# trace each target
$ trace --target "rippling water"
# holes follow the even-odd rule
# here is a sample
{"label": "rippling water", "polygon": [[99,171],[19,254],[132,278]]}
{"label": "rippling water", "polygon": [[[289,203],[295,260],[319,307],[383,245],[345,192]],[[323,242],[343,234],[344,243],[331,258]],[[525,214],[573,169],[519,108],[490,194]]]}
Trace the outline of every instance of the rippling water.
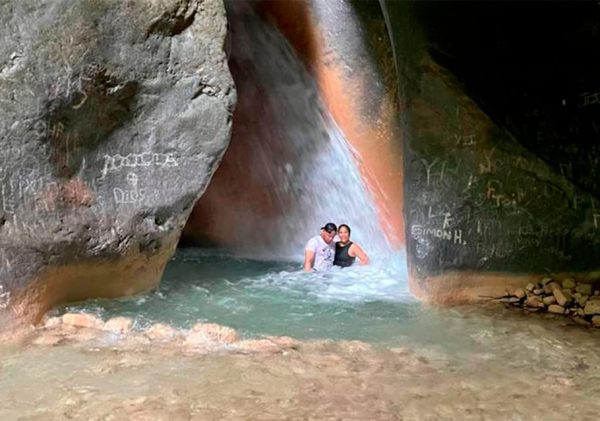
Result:
{"label": "rippling water", "polygon": [[334,339],[358,339],[376,342],[394,342],[409,320],[418,321],[421,307],[409,294],[403,273],[391,260],[370,266],[339,269],[326,273],[303,273],[298,262],[264,262],[238,258],[220,250],[181,249],[168,266],[159,289],[149,294],[120,300],[93,300],[80,305],[71,305],[57,311],[80,311],[93,312],[105,319],[119,314],[135,318],[139,329],[153,322],[164,322],[182,328],[188,328],[198,321],[207,320],[236,328],[249,337],[265,334],[288,335],[303,339],[329,338]]}
{"label": "rippling water", "polygon": [[236,258],[220,250],[181,249],[169,264],[160,288],[155,292],[127,299],[115,300],[94,300],[58,309],[54,313],[69,311],[91,312],[105,319],[115,316],[133,317],[139,330],[152,323],[164,322],[185,330],[198,321],[209,321],[233,327],[249,338],[265,335],[286,335],[301,339],[361,340],[383,347],[405,347],[419,354],[454,364],[468,364],[473,361],[491,361],[501,365],[508,362],[538,367],[589,353],[584,344],[594,348],[600,344],[599,332],[574,326],[564,327],[573,322],[561,317],[522,314],[519,310],[504,309],[500,306],[444,308],[429,306],[412,299],[402,274],[392,263],[341,269],[322,274],[301,272],[299,262],[263,262]]}

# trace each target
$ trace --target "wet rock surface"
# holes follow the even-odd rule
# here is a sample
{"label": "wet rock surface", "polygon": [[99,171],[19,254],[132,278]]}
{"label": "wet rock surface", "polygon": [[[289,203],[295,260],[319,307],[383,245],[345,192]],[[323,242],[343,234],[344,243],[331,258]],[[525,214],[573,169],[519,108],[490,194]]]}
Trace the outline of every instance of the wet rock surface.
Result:
{"label": "wet rock surface", "polygon": [[[115,317],[105,321],[94,315],[85,313],[66,313],[60,317],[49,317],[37,328],[24,334],[19,340],[36,345],[50,346],[67,343],[109,344],[121,348],[142,347],[150,345],[170,350],[181,350],[194,353],[208,353],[218,351],[224,351],[250,353],[259,352],[274,353],[298,347],[301,341],[285,336],[265,336],[264,338],[242,339],[234,328],[212,323],[197,323],[188,330],[175,328],[165,323],[155,323],[143,329],[136,328],[133,319],[126,317]],[[363,349],[369,345],[358,341],[348,343],[349,348]]]}
{"label": "wet rock surface", "polygon": [[155,286],[174,247],[195,200],[203,193],[228,143],[235,92],[223,49],[226,27],[224,6],[219,0],[117,1],[23,1],[3,1],[0,10],[0,329],[10,322],[9,314],[37,319],[51,306],[65,300],[129,294]]}

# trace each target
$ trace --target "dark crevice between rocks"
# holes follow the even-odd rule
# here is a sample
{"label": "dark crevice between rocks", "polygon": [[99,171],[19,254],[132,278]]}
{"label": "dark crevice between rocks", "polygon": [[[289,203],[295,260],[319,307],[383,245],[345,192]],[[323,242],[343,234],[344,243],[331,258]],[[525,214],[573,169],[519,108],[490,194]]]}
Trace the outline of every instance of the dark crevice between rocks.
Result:
{"label": "dark crevice between rocks", "polygon": [[180,5],[178,9],[168,11],[153,21],[146,33],[146,38],[153,34],[159,34],[163,36],[174,36],[180,34],[192,25],[195,19],[196,13],[196,7],[193,2],[192,6],[188,5],[182,8]]}
{"label": "dark crevice between rocks", "polygon": [[215,97],[219,91],[219,88],[207,84],[201,83],[200,83],[198,87],[192,96],[192,100],[196,100],[199,96],[204,95]]}
{"label": "dark crevice between rocks", "polygon": [[175,215],[179,215],[186,214],[194,204],[197,196],[191,192],[183,197],[171,206],[158,208],[152,213],[143,213],[138,216],[135,223],[140,226],[144,225],[148,229],[146,233],[142,235],[138,242],[139,251],[143,253],[152,253],[157,251],[163,246],[162,239],[165,231],[171,231],[177,228],[179,220]]}

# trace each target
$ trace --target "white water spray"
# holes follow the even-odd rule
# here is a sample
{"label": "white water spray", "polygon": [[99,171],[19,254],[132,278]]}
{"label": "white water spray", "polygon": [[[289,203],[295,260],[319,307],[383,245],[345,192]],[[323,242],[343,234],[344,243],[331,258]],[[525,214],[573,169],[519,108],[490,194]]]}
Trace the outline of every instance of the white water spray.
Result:
{"label": "white water spray", "polygon": [[[256,83],[261,94],[266,98],[276,129],[276,141],[257,141],[253,143],[253,153],[261,156],[259,160],[269,166],[267,185],[277,186],[268,194],[286,211],[284,215],[271,217],[266,221],[255,215],[243,214],[249,232],[261,226],[265,241],[254,247],[241,246],[238,254],[263,259],[301,259],[306,240],[319,233],[319,228],[327,222],[346,223],[352,228],[352,240],[360,244],[377,266],[383,262],[387,268],[405,274],[405,258],[393,253],[380,222],[372,197],[359,172],[358,165],[360,158],[347,142],[344,136],[320,101],[318,89],[314,80],[283,35],[263,21],[239,2],[233,2],[230,12],[234,15],[232,28],[233,58]],[[272,157],[281,158],[274,163]]]}

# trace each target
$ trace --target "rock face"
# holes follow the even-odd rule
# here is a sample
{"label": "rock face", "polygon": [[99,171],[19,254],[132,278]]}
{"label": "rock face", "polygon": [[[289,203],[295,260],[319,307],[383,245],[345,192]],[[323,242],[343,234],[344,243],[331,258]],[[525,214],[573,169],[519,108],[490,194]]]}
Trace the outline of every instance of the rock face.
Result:
{"label": "rock face", "polygon": [[[600,190],[596,174],[600,165],[598,110],[591,93],[597,91],[596,79],[586,58],[599,51],[598,33],[585,23],[600,13],[594,4],[580,3],[574,8],[558,2],[546,12],[552,17],[541,22],[534,17],[540,11],[535,7],[512,9],[503,5],[445,2],[402,2],[381,0],[393,42],[402,100],[401,115],[404,125],[405,221],[411,288],[417,294],[435,301],[468,301],[526,284],[532,277],[547,273],[571,273],[583,278],[597,270],[600,256],[600,215],[597,210]],[[564,69],[551,71],[540,56],[529,54],[533,51],[548,51],[549,56],[565,56]],[[524,35],[533,32],[540,36],[532,38]]]}
{"label": "rock face", "polygon": [[97,296],[115,296],[138,292],[155,286],[179,238],[180,232],[196,200],[203,193],[229,142],[235,93],[223,49],[226,30],[225,10],[220,0],[168,0],[96,1],[14,0],[0,4],[0,327],[5,327],[18,315],[35,321],[51,306],[62,301]]}

